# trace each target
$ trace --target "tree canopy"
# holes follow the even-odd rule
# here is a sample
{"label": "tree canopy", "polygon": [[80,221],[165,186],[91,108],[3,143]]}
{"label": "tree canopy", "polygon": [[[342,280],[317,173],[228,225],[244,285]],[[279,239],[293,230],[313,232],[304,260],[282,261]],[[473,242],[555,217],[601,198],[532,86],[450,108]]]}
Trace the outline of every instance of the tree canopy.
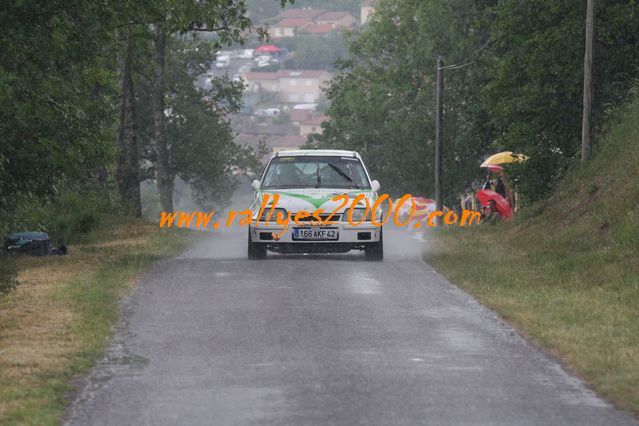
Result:
{"label": "tree canopy", "polygon": [[[255,164],[250,149],[235,145],[227,116],[239,109],[241,87],[227,79],[216,79],[208,90],[195,87],[195,80],[208,69],[217,49],[226,44],[242,42],[248,33],[262,33],[249,18],[245,0],[170,1],[134,3],[124,1],[66,0],[50,3],[26,0],[7,3],[0,12],[0,189],[0,230],[5,230],[21,209],[19,205],[46,204],[61,197],[63,190],[78,193],[97,190],[103,200],[113,200],[113,208],[126,207],[122,187],[139,185],[139,179],[157,178],[161,152],[166,160],[165,176],[169,181],[178,177],[191,184],[199,201],[207,205],[224,203],[235,186],[230,171],[231,166],[248,167]],[[139,208],[122,208],[123,212],[139,215]],[[42,228],[47,226],[34,219],[29,226]],[[272,0],[279,9],[287,0]],[[126,195],[139,198],[139,190]],[[213,42],[199,40],[200,33]],[[129,173],[116,173],[127,167]]]}
{"label": "tree canopy", "polygon": [[[394,3],[382,2],[378,7],[376,19],[350,42],[350,58],[338,64],[340,69],[328,91],[328,97],[332,103],[328,111],[331,120],[324,124],[324,133],[315,141],[321,146],[347,146],[362,152],[374,173],[384,183],[386,190],[395,193],[433,194],[433,185],[431,175],[434,145],[434,103],[435,59],[439,52],[456,50],[460,58],[479,46],[483,40],[466,36],[477,27],[477,20],[472,12],[475,8],[471,0],[458,0],[451,2],[406,0]],[[473,179],[472,170],[486,143],[475,136],[482,131],[474,118],[483,112],[473,100],[478,96],[469,85],[476,77],[471,69],[463,69],[447,76],[446,127],[455,130],[446,134],[447,185],[451,190],[463,188]]]}

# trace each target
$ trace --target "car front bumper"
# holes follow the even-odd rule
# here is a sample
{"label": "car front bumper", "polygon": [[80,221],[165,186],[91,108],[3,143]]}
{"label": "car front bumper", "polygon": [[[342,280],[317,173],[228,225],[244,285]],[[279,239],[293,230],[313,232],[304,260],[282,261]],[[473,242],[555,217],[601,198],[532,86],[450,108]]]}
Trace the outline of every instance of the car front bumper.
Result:
{"label": "car front bumper", "polygon": [[[379,242],[382,228],[373,225],[369,222],[365,222],[358,226],[354,226],[347,223],[337,222],[332,225],[315,226],[309,225],[300,226],[292,222],[287,226],[260,222],[256,224],[251,224],[249,230],[252,242],[266,244],[270,250],[284,252],[346,252],[353,249],[365,249],[368,244]],[[294,239],[293,233],[295,228],[304,229],[329,229],[337,231],[337,239],[331,240],[304,240]]]}

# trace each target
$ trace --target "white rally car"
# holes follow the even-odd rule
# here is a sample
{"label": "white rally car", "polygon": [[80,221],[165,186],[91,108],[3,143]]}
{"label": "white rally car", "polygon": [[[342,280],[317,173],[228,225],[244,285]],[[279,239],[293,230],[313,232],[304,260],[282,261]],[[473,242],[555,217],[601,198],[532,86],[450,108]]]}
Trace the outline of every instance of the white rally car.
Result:
{"label": "white rally car", "polygon": [[[373,206],[378,198],[379,182],[371,179],[358,152],[335,150],[293,150],[278,152],[271,157],[260,179],[252,182],[256,197],[252,205],[253,219],[249,226],[248,245],[248,256],[251,260],[264,258],[268,250],[281,253],[343,253],[353,250],[364,250],[368,260],[383,260],[383,235],[381,226],[375,226],[371,221]],[[381,222],[381,207],[376,214],[377,223]],[[367,214],[366,199],[370,208]],[[302,211],[310,215],[298,214]],[[273,205],[275,197],[278,201]]]}

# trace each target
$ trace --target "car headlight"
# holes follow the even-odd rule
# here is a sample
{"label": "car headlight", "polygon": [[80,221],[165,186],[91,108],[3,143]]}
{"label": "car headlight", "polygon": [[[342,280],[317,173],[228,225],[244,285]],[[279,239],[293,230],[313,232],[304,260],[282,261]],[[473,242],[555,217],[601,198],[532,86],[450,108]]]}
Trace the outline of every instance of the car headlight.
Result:
{"label": "car headlight", "polygon": [[[285,209],[281,208],[274,208],[269,221],[271,223],[276,223],[276,222],[278,218],[279,217],[281,221],[287,218],[287,212]],[[267,218],[268,218],[270,213],[271,213],[271,209],[270,208],[266,208],[262,213],[259,220],[261,222],[266,222]]]}
{"label": "car headlight", "polygon": [[345,211],[344,218],[345,221],[348,221],[349,217],[349,213],[350,215],[350,220],[355,223],[359,223],[361,221],[369,220],[370,214],[366,214],[366,209],[364,208],[354,208],[356,209],[352,209],[352,213],[348,209]]}

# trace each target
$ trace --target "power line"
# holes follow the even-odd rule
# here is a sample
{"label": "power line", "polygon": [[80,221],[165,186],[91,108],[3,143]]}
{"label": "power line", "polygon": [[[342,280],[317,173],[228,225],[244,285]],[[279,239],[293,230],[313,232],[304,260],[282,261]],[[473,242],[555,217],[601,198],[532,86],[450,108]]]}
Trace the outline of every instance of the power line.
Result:
{"label": "power line", "polygon": [[479,55],[491,42],[491,40],[488,40],[471,55],[459,63],[446,66],[436,69],[457,69],[462,68],[468,66],[477,61]]}
{"label": "power line", "polygon": [[[458,63],[449,65],[440,69],[458,69],[463,68],[472,64],[476,62],[479,58],[479,54],[487,48],[487,46],[493,41],[489,39],[481,46],[471,55],[466,58]],[[520,9],[526,2],[525,0],[520,0],[518,4],[509,12],[512,14]]]}

